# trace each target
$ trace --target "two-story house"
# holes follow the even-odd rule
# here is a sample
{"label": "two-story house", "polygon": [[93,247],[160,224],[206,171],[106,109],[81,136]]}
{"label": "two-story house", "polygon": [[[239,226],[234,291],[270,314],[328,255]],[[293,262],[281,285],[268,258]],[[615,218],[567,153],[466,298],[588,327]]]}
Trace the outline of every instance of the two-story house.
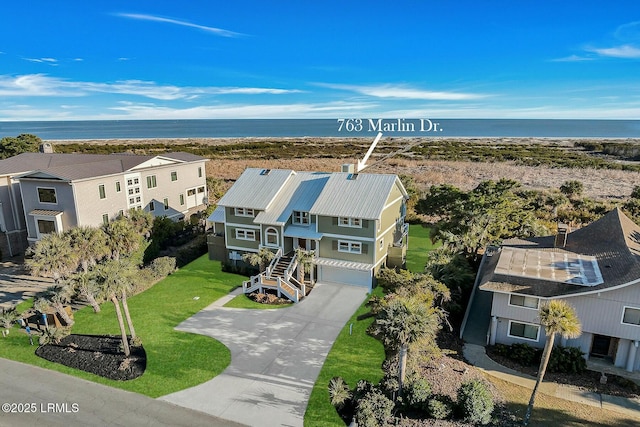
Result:
{"label": "two-story house", "polygon": [[313,252],[318,281],[341,283],[372,288],[375,273],[383,264],[402,265],[406,253],[408,225],[404,223],[407,194],[398,177],[391,174],[298,172],[291,170],[246,169],[219,203],[209,220],[213,225],[213,232],[209,240],[210,255],[212,259],[242,263],[242,254],[267,248],[281,256],[292,253],[297,247]]}
{"label": "two-story house", "polygon": [[541,304],[551,299],[564,299],[574,307],[582,324],[583,333],[579,338],[563,341],[561,345],[578,347],[590,358],[598,358],[630,371],[640,370],[640,357],[638,348],[640,344],[640,228],[618,208],[589,225],[572,232],[564,228],[555,236],[508,240],[496,251],[489,251],[483,259],[478,282],[480,291],[492,292],[491,320],[489,324],[489,343],[526,343],[538,347],[544,347],[545,331],[539,324],[538,311]]}
{"label": "two-story house", "polygon": [[143,156],[123,154],[101,155],[85,154],[25,153],[0,161],[0,176],[3,180],[0,186],[0,209],[6,235],[19,233],[31,243],[40,239],[46,233],[64,231],[76,226],[100,226],[131,209],[143,209],[150,212],[155,216],[166,216],[178,220],[203,207],[206,195],[205,158],[187,153],[178,152],[152,156]]}

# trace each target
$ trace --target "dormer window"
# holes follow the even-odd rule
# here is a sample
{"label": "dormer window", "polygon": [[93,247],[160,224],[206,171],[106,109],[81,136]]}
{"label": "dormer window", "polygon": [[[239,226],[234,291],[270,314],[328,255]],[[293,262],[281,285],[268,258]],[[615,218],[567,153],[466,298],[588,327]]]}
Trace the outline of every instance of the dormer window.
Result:
{"label": "dormer window", "polygon": [[361,228],[362,228],[362,220],[359,218],[355,218],[339,217],[338,220],[338,225],[342,227]]}
{"label": "dormer window", "polygon": [[310,224],[309,223],[309,212],[295,211],[293,213],[292,220],[293,224],[306,225]]}
{"label": "dormer window", "polygon": [[254,209],[248,208],[234,208],[234,212],[235,216],[246,217],[254,217]]}

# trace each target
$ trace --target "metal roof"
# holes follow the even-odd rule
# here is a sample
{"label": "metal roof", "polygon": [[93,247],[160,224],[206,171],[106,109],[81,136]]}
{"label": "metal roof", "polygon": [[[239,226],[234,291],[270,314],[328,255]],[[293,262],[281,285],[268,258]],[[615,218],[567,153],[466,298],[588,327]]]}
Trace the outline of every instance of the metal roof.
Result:
{"label": "metal roof", "polygon": [[226,218],[225,209],[223,206],[217,206],[215,210],[212,213],[207,219],[207,221],[217,223],[222,223],[226,222]]}
{"label": "metal roof", "polygon": [[55,210],[35,209],[31,211],[30,210],[29,215],[36,216],[52,216],[54,217],[63,214],[63,211]]}
{"label": "metal roof", "polygon": [[284,185],[291,176],[295,174],[294,170],[273,169],[273,170],[253,168],[247,168],[234,184],[219,201],[218,205],[229,207],[250,208],[259,210],[263,210],[267,209],[274,199],[282,189]]}
{"label": "metal roof", "polygon": [[310,214],[335,217],[346,217],[368,219],[374,220],[379,218],[384,208],[387,199],[393,187],[397,182],[404,193],[404,190],[397,176],[388,174],[370,174],[366,173],[356,174],[342,173],[332,173],[322,192],[310,210]]}

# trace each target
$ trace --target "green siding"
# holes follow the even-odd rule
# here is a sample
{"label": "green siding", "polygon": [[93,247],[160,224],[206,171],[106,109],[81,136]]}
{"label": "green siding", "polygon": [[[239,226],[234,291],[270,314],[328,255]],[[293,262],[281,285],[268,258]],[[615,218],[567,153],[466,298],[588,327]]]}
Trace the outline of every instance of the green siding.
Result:
{"label": "green siding", "polygon": [[347,238],[343,239],[323,237],[320,242],[319,256],[325,258],[337,259],[354,262],[358,262],[372,264],[374,260],[375,253],[374,246],[375,242],[361,242],[363,253],[359,254],[337,251],[338,240],[350,240]]}
{"label": "green siding", "polygon": [[226,228],[227,246],[232,246],[245,248],[250,249],[258,249],[260,244],[260,229],[255,229],[256,237],[254,241],[243,240],[235,238],[236,234],[235,232],[236,228],[242,228],[240,227],[235,227],[227,226]]}
{"label": "green siding", "polygon": [[333,217],[319,216],[318,221],[318,231],[322,233],[331,234],[335,234],[349,236],[373,238],[376,236],[376,221],[370,220],[362,220],[362,228],[338,226],[338,217]]}
{"label": "green siding", "polygon": [[[225,208],[226,222],[229,223],[242,224],[253,225],[254,218],[250,217],[236,216],[234,213],[234,208],[226,207]],[[257,215],[259,211],[254,211],[254,214]]]}

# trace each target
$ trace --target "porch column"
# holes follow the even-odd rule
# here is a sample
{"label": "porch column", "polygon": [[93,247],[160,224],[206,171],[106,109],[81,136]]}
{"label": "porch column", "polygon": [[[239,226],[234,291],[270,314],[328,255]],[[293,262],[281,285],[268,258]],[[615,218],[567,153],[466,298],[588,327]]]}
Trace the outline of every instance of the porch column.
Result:
{"label": "porch column", "polygon": [[627,358],[626,369],[626,371],[631,372],[633,372],[635,363],[635,360],[638,348],[640,344],[639,340],[635,340],[630,342]]}
{"label": "porch column", "polygon": [[491,345],[495,345],[496,343],[497,328],[498,320],[496,316],[492,316],[490,329],[489,344]]}

